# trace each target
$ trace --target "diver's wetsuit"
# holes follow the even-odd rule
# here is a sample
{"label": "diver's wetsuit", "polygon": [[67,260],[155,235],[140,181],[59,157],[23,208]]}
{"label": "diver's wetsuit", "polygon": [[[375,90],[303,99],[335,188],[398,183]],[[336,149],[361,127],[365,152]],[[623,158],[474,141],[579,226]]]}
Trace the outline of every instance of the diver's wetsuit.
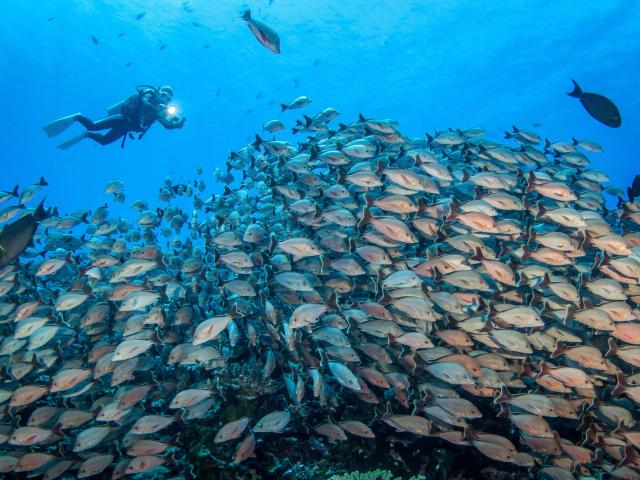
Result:
{"label": "diver's wetsuit", "polygon": [[[87,117],[80,115],[76,119],[87,131],[87,137],[103,145],[109,144],[121,138],[129,132],[137,132],[142,131],[139,126],[133,125],[125,115],[119,114],[115,114],[94,122]],[[107,129],[111,129],[107,133],[103,134],[94,132]]]}

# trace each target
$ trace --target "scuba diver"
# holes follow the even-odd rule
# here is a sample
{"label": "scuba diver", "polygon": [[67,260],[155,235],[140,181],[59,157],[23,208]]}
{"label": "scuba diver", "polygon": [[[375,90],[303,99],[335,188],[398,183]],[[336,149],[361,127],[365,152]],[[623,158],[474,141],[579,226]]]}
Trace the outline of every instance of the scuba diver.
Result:
{"label": "scuba diver", "polygon": [[[167,129],[173,129],[182,128],[185,122],[185,118],[180,118],[176,115],[177,111],[176,107],[169,104],[173,97],[173,92],[170,86],[156,87],[143,85],[136,87],[137,93],[118,103],[107,110],[107,116],[95,122],[80,113],[67,116],[54,121],[44,126],[43,129],[50,138],[59,134],[76,122],[80,123],[87,131],[59,145],[58,148],[65,150],[86,138],[91,139],[102,145],[111,144],[122,137],[122,149],[127,137],[134,139],[134,133],[138,133],[137,139],[141,139],[156,121]],[[109,129],[106,133],[97,133],[100,131]]]}

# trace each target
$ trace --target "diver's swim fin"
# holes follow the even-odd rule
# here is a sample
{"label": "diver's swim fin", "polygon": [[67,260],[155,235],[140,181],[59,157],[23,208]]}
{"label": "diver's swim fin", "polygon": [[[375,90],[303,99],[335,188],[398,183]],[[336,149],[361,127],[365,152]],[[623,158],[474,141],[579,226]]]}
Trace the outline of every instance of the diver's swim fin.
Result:
{"label": "diver's swim fin", "polygon": [[51,138],[59,134],[71,126],[80,114],[81,113],[77,113],[56,120],[42,127],[47,135]]}
{"label": "diver's swim fin", "polygon": [[73,146],[78,143],[82,140],[86,138],[87,138],[87,133],[86,131],[68,140],[57,146],[57,148],[62,149],[60,150],[65,150]]}

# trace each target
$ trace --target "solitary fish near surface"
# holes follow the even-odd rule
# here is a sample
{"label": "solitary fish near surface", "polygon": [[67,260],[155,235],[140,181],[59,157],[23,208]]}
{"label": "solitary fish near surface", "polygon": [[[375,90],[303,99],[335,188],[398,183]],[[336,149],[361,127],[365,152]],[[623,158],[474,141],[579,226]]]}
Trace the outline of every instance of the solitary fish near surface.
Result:
{"label": "solitary fish near surface", "polygon": [[568,95],[579,99],[583,106],[591,116],[600,122],[610,127],[617,128],[621,126],[621,115],[616,105],[608,98],[599,94],[595,93],[584,92],[574,79],[573,81],[574,88]]}

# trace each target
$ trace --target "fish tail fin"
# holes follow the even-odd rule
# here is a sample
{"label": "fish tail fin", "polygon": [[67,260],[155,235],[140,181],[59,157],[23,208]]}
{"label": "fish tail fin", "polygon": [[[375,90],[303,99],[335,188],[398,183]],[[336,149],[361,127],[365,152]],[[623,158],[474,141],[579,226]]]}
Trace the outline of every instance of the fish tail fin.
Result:
{"label": "fish tail fin", "polygon": [[166,302],[169,301],[169,296],[167,295],[167,291],[168,285],[166,284],[162,286],[159,293],[159,298],[162,302]]}
{"label": "fish tail fin", "polygon": [[496,256],[501,257],[511,252],[511,250],[506,244],[506,240],[504,241],[500,241],[496,240],[496,245],[499,249],[498,255]]}
{"label": "fish tail fin", "polygon": [[425,134],[427,138],[427,142],[429,146],[431,146],[434,140],[434,137],[427,133],[425,133]]}
{"label": "fish tail fin", "polygon": [[572,144],[575,146],[579,144],[580,142],[575,137],[571,137],[572,141]]}
{"label": "fish tail fin", "polygon": [[481,189],[477,184],[474,188],[474,194],[473,199],[476,200],[481,200],[483,196],[483,194]]}
{"label": "fish tail fin", "polygon": [[542,315],[547,312],[548,308],[548,303],[544,301],[543,307],[542,309],[538,309],[535,307],[541,303],[544,299],[544,298],[537,290],[533,290],[531,297],[528,303],[529,306],[532,306],[537,310],[539,310],[539,314]]}
{"label": "fish tail fin", "polygon": [[318,153],[320,153],[320,150],[317,145],[312,145],[309,154],[309,161],[314,160],[317,158],[318,158]]}
{"label": "fish tail fin", "polygon": [[639,456],[631,445],[625,445],[623,450],[624,454],[622,460],[618,463],[617,467],[618,469],[631,463],[636,463],[640,460],[640,456]]}
{"label": "fish tail fin", "polygon": [[280,105],[281,109],[281,112],[285,112],[283,111],[287,110],[288,106],[286,104],[282,104]]}
{"label": "fish tail fin", "polygon": [[530,192],[533,191],[535,184],[535,176],[533,172],[534,171],[529,171],[529,174],[527,180],[527,184],[525,190],[525,194]]}
{"label": "fish tail fin", "polygon": [[519,133],[520,130],[514,125],[512,125],[513,134],[514,133]]}
{"label": "fish tail fin", "polygon": [[365,193],[363,197],[366,203],[366,207],[370,209],[373,205],[373,200],[369,195]]}
{"label": "fish tail fin", "polygon": [[418,211],[422,213],[423,212],[426,210],[427,206],[423,197],[422,197],[418,199]]}
{"label": "fish tail fin", "polygon": [[545,153],[548,153],[548,150],[551,146],[551,142],[547,139],[545,137],[545,143],[544,147]]}
{"label": "fish tail fin", "polygon": [[504,133],[504,137],[505,139],[509,139],[514,138],[514,136],[511,132],[505,131]]}
{"label": "fish tail fin", "polygon": [[44,207],[44,203],[45,199],[43,199],[38,205],[34,213],[34,218],[38,220],[42,220],[48,217],[49,216],[47,211]]}
{"label": "fish tail fin", "polygon": [[331,264],[331,263],[330,259],[323,255],[320,255],[321,265],[320,269],[320,273],[323,274],[330,268]]}
{"label": "fish tail fin", "polygon": [[51,432],[55,435],[63,438],[67,436],[65,434],[62,430],[62,424],[60,423],[56,423],[52,428]]}
{"label": "fish tail fin", "polygon": [[39,180],[38,185],[43,186],[48,186],[48,184],[44,177],[42,175]]}
{"label": "fish tail fin", "polygon": [[264,141],[257,133],[256,136],[255,140],[252,145],[253,145],[255,149],[258,149],[261,144],[265,142]]}
{"label": "fish tail fin", "polygon": [[347,125],[343,123],[339,123],[338,126],[338,131],[341,132],[347,129],[348,127]]}
{"label": "fish tail fin", "polygon": [[624,376],[624,373],[620,372],[616,372],[616,386],[611,390],[611,394],[615,397],[617,397],[624,393],[625,390],[627,386],[627,380]]}
{"label": "fish tail fin", "polygon": [[536,375],[535,379],[539,378],[544,375],[549,373],[550,369],[548,365],[548,364],[543,361],[541,361],[539,367],[539,371]]}
{"label": "fish tail fin", "polygon": [[502,384],[499,392],[496,396],[493,401],[494,406],[495,405],[499,405],[508,402],[511,398],[510,392],[509,391],[506,385]]}
{"label": "fish tail fin", "polygon": [[251,19],[251,14],[250,9],[248,9],[242,14],[241,18],[246,21],[250,21]]}
{"label": "fish tail fin", "polygon": [[358,121],[361,122],[366,122],[366,118],[361,114],[363,113],[359,113],[358,116]]}
{"label": "fish tail fin", "polygon": [[608,349],[606,353],[603,355],[606,357],[613,355],[615,355],[618,349],[618,345],[617,344],[613,338],[609,338],[608,343]]}
{"label": "fish tail fin", "polygon": [[583,239],[581,243],[579,248],[582,249],[586,247],[591,243],[592,239],[592,237],[587,229],[583,232]]}
{"label": "fish tail fin", "polygon": [[543,278],[540,282],[538,286],[547,286],[552,283],[551,282],[550,276],[548,272],[545,272],[543,276]]}
{"label": "fish tail fin", "polygon": [[486,307],[485,308],[487,312],[487,316],[486,320],[488,320],[484,323],[488,323],[488,321],[494,318],[499,313],[496,309],[494,305],[494,301],[485,303]]}
{"label": "fish tail fin", "polygon": [[509,411],[508,405],[505,405],[504,403],[499,405],[499,411],[496,415],[496,417],[501,418],[508,417],[510,412]]}
{"label": "fish tail fin", "polygon": [[538,203],[537,207],[537,211],[535,217],[536,219],[541,217],[544,216],[547,211],[544,206],[540,203]]}
{"label": "fish tail fin", "polygon": [[365,206],[363,209],[361,221],[358,224],[358,228],[360,228],[367,224],[371,219],[372,217],[370,213],[369,208]]}
{"label": "fish tail fin", "polygon": [[527,285],[529,280],[525,273],[521,271],[518,271],[519,276],[519,280],[517,284],[517,287],[524,286],[522,285]]}
{"label": "fish tail fin", "polygon": [[338,303],[338,299],[337,294],[334,290],[328,298],[326,304],[330,309],[337,311],[341,311],[341,309]]}
{"label": "fish tail fin", "polygon": [[593,264],[591,270],[589,274],[589,279],[594,278],[594,277],[598,272],[600,267],[604,262],[604,258],[600,258],[600,256],[596,254],[594,258]]}
{"label": "fish tail fin", "polygon": [[378,160],[376,165],[376,169],[374,172],[376,176],[378,176],[382,173],[384,169],[384,165],[382,161],[380,160]]}
{"label": "fish tail fin", "polygon": [[475,254],[469,257],[469,261],[470,260],[477,262],[480,262],[485,259],[480,248],[476,248],[475,253]]}
{"label": "fish tail fin", "polygon": [[455,200],[450,201],[450,211],[447,217],[446,216],[446,221],[449,222],[453,220],[458,216],[459,212],[457,208],[457,204]]}
{"label": "fish tail fin", "polygon": [[571,79],[573,83],[574,87],[572,91],[567,93],[567,95],[572,96],[570,97],[580,98],[584,95],[582,90],[575,80]]}
{"label": "fish tail fin", "polygon": [[243,317],[244,315],[238,311],[237,304],[238,303],[234,303],[231,308],[229,315],[232,319],[235,318]]}
{"label": "fish tail fin", "polygon": [[344,184],[346,180],[346,176],[345,172],[341,169],[338,168],[338,175],[337,184],[342,185],[340,184]]}
{"label": "fish tail fin", "polygon": [[525,240],[525,244],[530,246],[531,242],[532,242],[536,240],[536,233],[532,226],[528,226],[526,231]]}
{"label": "fish tail fin", "polygon": [[313,123],[313,119],[306,115],[303,115],[304,120],[305,120],[304,124],[307,128],[309,126]]}
{"label": "fish tail fin", "polygon": [[435,281],[441,281],[443,277],[443,275],[440,270],[436,267],[435,267],[432,269],[433,273],[433,277]]}
{"label": "fish tail fin", "polygon": [[[618,425],[612,432],[612,433],[620,435],[627,432],[625,425],[623,420],[619,420]],[[596,398],[598,397],[594,397],[594,401]]]}
{"label": "fish tail fin", "polygon": [[564,343],[561,341],[557,341],[556,344],[555,348],[551,354],[551,358],[556,358],[562,355],[566,350]]}
{"label": "fish tail fin", "polygon": [[393,300],[386,289],[382,288],[382,297],[377,302],[381,305],[385,305],[389,304]]}
{"label": "fish tail fin", "polygon": [[[530,364],[527,362],[527,358],[525,356],[525,360],[521,368],[519,375],[521,377],[529,377],[534,376],[533,374],[535,373],[531,368]],[[539,375],[541,374],[543,373],[539,373]]]}
{"label": "fish tail fin", "polygon": [[562,325],[567,325],[569,322],[569,320],[575,319],[576,309],[574,306],[570,305],[569,304],[566,308],[565,314],[562,320]]}
{"label": "fish tail fin", "polygon": [[11,193],[12,196],[15,197],[19,197],[18,188],[20,187],[17,185],[15,185]]}
{"label": "fish tail fin", "polygon": [[470,425],[469,425],[463,429],[463,440],[468,441],[476,439],[478,436],[476,430]]}

